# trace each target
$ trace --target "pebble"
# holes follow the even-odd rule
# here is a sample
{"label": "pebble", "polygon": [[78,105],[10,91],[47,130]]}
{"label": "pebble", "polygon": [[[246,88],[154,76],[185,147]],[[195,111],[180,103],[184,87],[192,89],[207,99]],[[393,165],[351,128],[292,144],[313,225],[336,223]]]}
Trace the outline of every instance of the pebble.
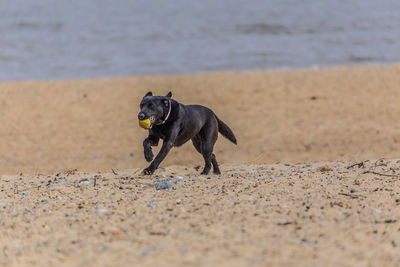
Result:
{"label": "pebble", "polygon": [[184,181],[183,180],[185,179],[183,177],[179,176],[175,176],[174,178],[174,182]]}
{"label": "pebble", "polygon": [[129,156],[132,157],[135,155],[134,152],[130,152]]}
{"label": "pebble", "polygon": [[199,179],[197,177],[193,176],[189,176],[190,179],[194,181],[197,181]]}
{"label": "pebble", "polygon": [[250,261],[251,264],[256,264],[260,262],[260,260],[258,258],[254,257],[252,257]]}
{"label": "pebble", "polygon": [[53,182],[56,184],[64,184],[68,183],[68,180],[58,179]]}
{"label": "pebble", "polygon": [[146,205],[148,207],[155,208],[155,205],[151,203],[150,203]]}
{"label": "pebble", "polygon": [[40,205],[45,204],[50,204],[51,202],[52,201],[45,199],[47,200],[42,200],[40,203]]}
{"label": "pebble", "polygon": [[86,179],[82,179],[78,182],[80,183],[83,183],[88,184],[89,182],[89,180],[85,178]]}
{"label": "pebble", "polygon": [[303,167],[301,168],[300,169],[299,167],[298,172],[300,172],[300,173],[308,171],[308,169]]}
{"label": "pebble", "polygon": [[144,250],[142,253],[142,256],[146,256],[150,253],[149,252],[148,250]]}
{"label": "pebble", "polygon": [[250,199],[252,198],[248,199],[249,202],[255,205],[256,203],[257,205],[258,201],[257,199]]}
{"label": "pebble", "polygon": [[157,190],[166,189],[175,188],[175,185],[171,182],[164,180],[163,181],[157,182],[155,185],[155,186]]}
{"label": "pebble", "polygon": [[20,195],[25,196],[29,195],[28,194],[27,192],[20,192]]}
{"label": "pebble", "polygon": [[108,210],[104,208],[98,208],[97,210],[102,213],[108,213]]}

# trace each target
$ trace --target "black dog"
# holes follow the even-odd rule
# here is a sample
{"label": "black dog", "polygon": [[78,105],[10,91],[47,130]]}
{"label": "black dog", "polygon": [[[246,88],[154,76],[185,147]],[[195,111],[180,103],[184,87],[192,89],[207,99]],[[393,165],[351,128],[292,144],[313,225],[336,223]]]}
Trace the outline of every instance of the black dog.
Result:
{"label": "black dog", "polygon": [[138,115],[139,120],[141,120],[149,118],[151,123],[149,131],[149,136],[143,141],[145,159],[150,163],[153,159],[153,155],[151,146],[157,146],[160,138],[163,140],[162,148],[150,166],[144,169],[143,173],[149,175],[154,172],[173,146],[180,146],[191,139],[196,150],[203,155],[205,162],[205,166],[201,174],[208,174],[212,165],[214,174],[221,174],[214,154],[213,153],[213,148],[218,136],[218,132],[235,144],[237,143],[234,135],[230,128],[215,115],[213,111],[203,106],[197,105],[183,105],[172,99],[171,98],[172,94],[170,91],[165,97],[159,96],[153,96],[152,92],[148,92],[143,98],[140,104],[140,111]]}

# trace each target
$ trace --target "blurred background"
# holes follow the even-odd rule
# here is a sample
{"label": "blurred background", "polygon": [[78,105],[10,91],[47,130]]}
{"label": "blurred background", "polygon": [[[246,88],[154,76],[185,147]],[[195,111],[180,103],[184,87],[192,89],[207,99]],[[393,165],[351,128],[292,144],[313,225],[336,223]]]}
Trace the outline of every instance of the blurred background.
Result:
{"label": "blurred background", "polygon": [[208,0],[197,1],[177,0],[170,1],[158,0],[85,0],[79,1],[31,0],[1,1],[0,18],[0,80],[68,79],[73,78],[204,72],[231,70],[252,70],[298,68],[311,68],[338,65],[371,64],[394,64],[400,61],[399,45],[400,39],[400,0],[347,0],[331,1],[309,0],[229,0],[222,1]]}

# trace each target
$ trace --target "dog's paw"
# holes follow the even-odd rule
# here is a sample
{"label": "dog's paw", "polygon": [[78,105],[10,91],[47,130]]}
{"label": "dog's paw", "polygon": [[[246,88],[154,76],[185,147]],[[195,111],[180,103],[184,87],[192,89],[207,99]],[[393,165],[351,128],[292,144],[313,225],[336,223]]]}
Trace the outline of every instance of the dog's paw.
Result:
{"label": "dog's paw", "polygon": [[155,169],[153,167],[149,166],[149,167],[144,169],[143,172],[144,175],[152,175],[154,173]]}
{"label": "dog's paw", "polygon": [[154,156],[151,149],[147,150],[145,150],[144,155],[147,162],[151,162],[152,161]]}
{"label": "dog's paw", "polygon": [[220,170],[218,169],[214,169],[213,172],[214,174],[219,175],[221,174]]}
{"label": "dog's paw", "polygon": [[204,175],[208,175],[210,170],[211,169],[208,169],[204,168],[202,172],[199,174]]}

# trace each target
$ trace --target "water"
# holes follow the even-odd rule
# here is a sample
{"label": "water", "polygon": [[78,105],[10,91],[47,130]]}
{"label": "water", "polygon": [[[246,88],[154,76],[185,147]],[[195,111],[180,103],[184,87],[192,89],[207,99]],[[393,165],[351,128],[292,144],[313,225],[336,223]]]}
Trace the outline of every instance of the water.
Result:
{"label": "water", "polygon": [[310,0],[206,0],[199,1],[181,0],[74,0],[70,1],[50,0],[0,0],[0,80],[64,79],[93,77],[203,72],[230,70],[251,70],[285,68],[307,68],[318,66],[365,64],[395,64],[400,62],[400,0],[344,0],[332,1]]}

